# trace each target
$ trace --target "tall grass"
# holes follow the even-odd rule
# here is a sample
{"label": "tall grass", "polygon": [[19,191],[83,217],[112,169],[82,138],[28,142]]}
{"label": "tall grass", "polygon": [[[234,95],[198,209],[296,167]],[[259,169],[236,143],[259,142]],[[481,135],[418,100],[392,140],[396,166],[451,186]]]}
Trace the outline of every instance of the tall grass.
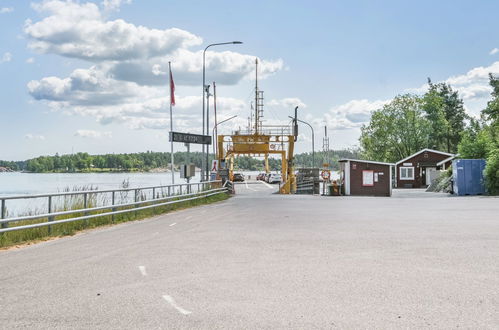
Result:
{"label": "tall grass", "polygon": [[[176,210],[215,202],[227,199],[228,195],[224,193],[220,193],[215,195],[188,201],[142,210],[120,214],[113,216],[109,215],[90,219],[71,222],[36,228],[0,233],[0,247],[7,247],[24,243],[49,239],[53,237],[72,235],[80,231],[101,226],[147,218],[156,215]],[[84,195],[67,195],[61,196],[57,201],[53,201],[53,211],[65,211],[96,207],[111,204],[109,195],[88,193],[85,207]],[[115,204],[120,204],[133,202],[135,198],[135,193],[129,194],[129,191],[123,191],[115,194]],[[18,221],[9,223],[9,227],[26,225],[47,222],[47,217],[42,219]],[[64,192],[72,192],[97,190],[97,187],[91,186],[80,186],[82,187],[64,188]],[[67,215],[64,215],[53,218],[53,220],[59,220],[89,215],[90,213],[78,212]],[[19,216],[25,216],[46,213],[46,210],[37,208],[25,212]],[[160,189],[153,198],[169,197],[167,189]],[[137,201],[147,201],[148,197],[146,193],[141,191],[137,197]],[[110,208],[102,211],[93,211],[90,214],[97,214],[109,212]],[[135,206],[119,207],[120,210],[133,209]],[[151,201],[140,205],[143,206],[155,204]],[[122,182],[123,188],[128,188],[128,182]]]}

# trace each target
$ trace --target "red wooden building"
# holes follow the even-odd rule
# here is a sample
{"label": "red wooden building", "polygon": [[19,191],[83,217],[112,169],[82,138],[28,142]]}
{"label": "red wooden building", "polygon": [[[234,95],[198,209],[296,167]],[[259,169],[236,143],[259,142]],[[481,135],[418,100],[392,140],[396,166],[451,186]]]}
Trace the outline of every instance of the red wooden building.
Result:
{"label": "red wooden building", "polygon": [[339,160],[341,175],[343,179],[344,189],[344,195],[375,196],[391,196],[392,190],[392,169],[395,164],[372,161],[348,159]]}
{"label": "red wooden building", "polygon": [[395,170],[396,182],[396,186],[399,188],[423,188],[428,186],[438,175],[437,168],[445,167],[449,161],[450,163],[455,155],[453,154],[426,148],[412,155],[397,162]]}

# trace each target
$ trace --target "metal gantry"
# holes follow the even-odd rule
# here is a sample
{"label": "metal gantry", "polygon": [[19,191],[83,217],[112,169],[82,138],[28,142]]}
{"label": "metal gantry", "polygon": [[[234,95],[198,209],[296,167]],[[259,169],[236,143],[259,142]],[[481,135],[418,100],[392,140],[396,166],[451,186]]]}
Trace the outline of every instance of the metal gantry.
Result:
{"label": "metal gantry", "polygon": [[[269,170],[268,159],[270,155],[281,155],[281,173],[284,184],[280,188],[280,192],[284,194],[293,193],[296,189],[296,182],[293,165],[294,144],[297,136],[297,129],[296,120],[293,121],[294,126],[276,125],[263,125],[264,108],[263,97],[263,91],[259,90],[258,85],[258,60],[256,60],[255,87],[254,106],[247,130],[238,130],[229,135],[217,135],[217,155],[218,163],[228,170],[231,181],[233,177],[233,171],[235,158],[240,155],[244,155],[256,157],[264,157],[265,163],[265,169],[268,174]],[[294,120],[296,118],[296,112],[298,107],[296,107]]]}

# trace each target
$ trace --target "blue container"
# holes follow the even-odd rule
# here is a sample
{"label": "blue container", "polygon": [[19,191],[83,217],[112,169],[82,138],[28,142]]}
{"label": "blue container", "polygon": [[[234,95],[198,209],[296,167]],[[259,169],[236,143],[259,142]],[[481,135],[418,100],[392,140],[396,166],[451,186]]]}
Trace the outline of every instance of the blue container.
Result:
{"label": "blue container", "polygon": [[458,159],[452,161],[453,177],[453,186],[454,194],[461,196],[466,195],[480,195],[485,194],[484,175],[483,175],[486,163],[484,159]]}

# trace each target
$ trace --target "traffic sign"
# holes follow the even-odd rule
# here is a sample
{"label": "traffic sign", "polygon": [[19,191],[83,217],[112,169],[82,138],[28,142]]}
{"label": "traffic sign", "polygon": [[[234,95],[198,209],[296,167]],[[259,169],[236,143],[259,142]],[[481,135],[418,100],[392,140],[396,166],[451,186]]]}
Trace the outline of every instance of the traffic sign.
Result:
{"label": "traffic sign", "polygon": [[169,137],[169,141],[177,142],[190,143],[200,144],[211,145],[211,140],[212,140],[211,136],[207,135],[202,135],[186,133],[174,132],[170,132]]}

